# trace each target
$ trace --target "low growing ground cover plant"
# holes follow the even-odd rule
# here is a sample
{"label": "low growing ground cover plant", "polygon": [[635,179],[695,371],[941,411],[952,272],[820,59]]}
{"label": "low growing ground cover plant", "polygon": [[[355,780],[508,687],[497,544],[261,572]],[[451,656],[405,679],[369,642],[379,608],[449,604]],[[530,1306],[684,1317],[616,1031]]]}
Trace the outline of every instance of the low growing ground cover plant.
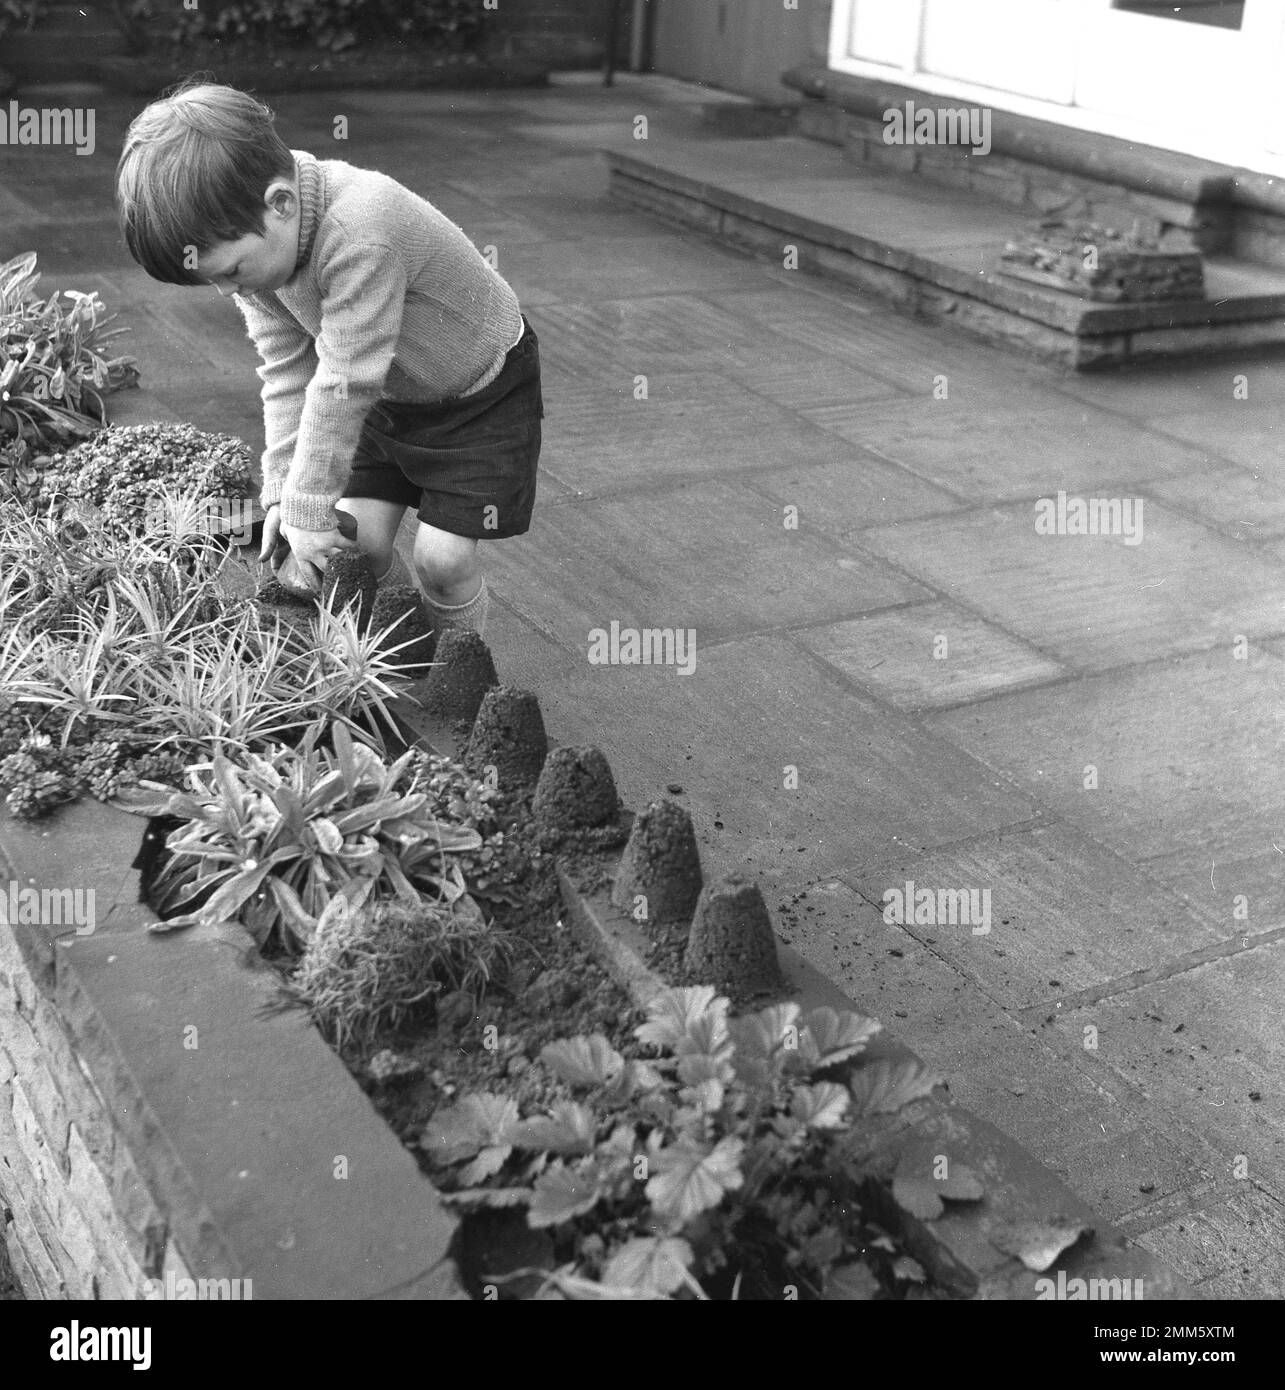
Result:
{"label": "low growing ground cover plant", "polygon": [[105,329],[114,316],[107,316],[96,294],[64,289],[42,298],[35,291],[41,277],[36,268],[37,254],[32,251],[0,265],[0,441],[14,437],[35,445],[57,444],[98,431],[106,422],[104,395],[137,382],[138,374],[132,358],[112,354],[107,345],[126,328]]}
{"label": "low growing ground cover plant", "polygon": [[449,1201],[466,1212],[523,1209],[529,1228],[552,1233],[556,1256],[545,1285],[571,1298],[751,1297],[870,1298],[926,1278],[867,1212],[862,1119],[892,1113],[930,1093],[939,1080],[916,1063],[854,1065],[880,1024],[869,1018],[819,1007],[805,1015],[791,1002],[732,1020],[727,999],[702,986],[666,990],[653,999],[628,1056],[601,1035],[575,1037],[544,1046],[539,1060],[567,1091],[547,1112],[522,1118],[516,1101],[500,1092],[470,1094],[438,1112],[425,1128],[421,1144]]}
{"label": "low growing ground cover plant", "polygon": [[190,425],[155,422],[130,426],[111,425],[70,449],[42,458],[21,500],[30,509],[51,511],[58,517],[100,515],[110,527],[129,533],[159,532],[182,536],[204,533],[235,535],[244,543],[257,487],[253,478],[251,453],[244,442],[231,435],[205,432]]}

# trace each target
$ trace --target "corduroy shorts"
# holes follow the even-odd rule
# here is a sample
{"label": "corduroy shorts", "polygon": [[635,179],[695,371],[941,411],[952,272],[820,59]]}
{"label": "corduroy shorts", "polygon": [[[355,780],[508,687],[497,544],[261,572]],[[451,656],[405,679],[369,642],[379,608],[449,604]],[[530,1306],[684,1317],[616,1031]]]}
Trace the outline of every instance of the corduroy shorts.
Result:
{"label": "corduroy shorts", "polygon": [[345,496],[390,501],[416,508],[420,520],[440,529],[468,538],[497,539],[527,532],[535,499],[543,413],[538,338],[523,316],[524,336],[508,353],[502,370],[494,381],[477,393],[428,406],[380,400],[365,420]]}

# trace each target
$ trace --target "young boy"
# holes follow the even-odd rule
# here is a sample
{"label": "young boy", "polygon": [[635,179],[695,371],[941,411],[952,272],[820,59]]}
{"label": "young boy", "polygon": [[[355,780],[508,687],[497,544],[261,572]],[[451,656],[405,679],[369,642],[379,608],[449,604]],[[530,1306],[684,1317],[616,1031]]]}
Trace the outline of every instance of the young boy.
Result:
{"label": "young boy", "polygon": [[413,561],[435,627],[484,627],[489,598],[477,541],[523,534],[530,527],[543,417],[538,344],[513,291],[461,230],[430,203],[383,174],[288,148],[275,132],[271,110],[248,95],[224,86],[197,83],[149,105],[128,128],[115,184],[122,230],[131,254],[155,280],[232,292],[260,356],[266,442],[261,500],[266,510],[262,559],[288,546],[301,581],[315,591],[329,559],[355,544],[339,530],[339,511],[357,520],[357,542],[382,580],[392,572],[395,540],[406,506],[418,509]]}

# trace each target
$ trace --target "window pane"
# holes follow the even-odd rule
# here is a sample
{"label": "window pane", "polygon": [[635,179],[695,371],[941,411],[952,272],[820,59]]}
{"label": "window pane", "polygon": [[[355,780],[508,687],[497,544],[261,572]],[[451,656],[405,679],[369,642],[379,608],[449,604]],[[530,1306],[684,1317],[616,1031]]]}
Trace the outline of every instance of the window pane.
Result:
{"label": "window pane", "polygon": [[1230,29],[1240,29],[1243,23],[1245,0],[1187,0],[1183,3],[1177,3],[1173,0],[1115,0],[1114,9]]}

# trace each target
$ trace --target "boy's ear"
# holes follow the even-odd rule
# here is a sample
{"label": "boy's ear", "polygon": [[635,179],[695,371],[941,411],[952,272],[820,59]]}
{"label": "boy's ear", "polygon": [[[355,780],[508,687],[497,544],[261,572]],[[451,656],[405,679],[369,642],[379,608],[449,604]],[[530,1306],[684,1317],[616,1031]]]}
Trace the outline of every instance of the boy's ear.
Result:
{"label": "boy's ear", "polygon": [[266,190],[264,201],[270,211],[281,217],[289,218],[298,206],[297,194],[289,181],[277,179]]}

